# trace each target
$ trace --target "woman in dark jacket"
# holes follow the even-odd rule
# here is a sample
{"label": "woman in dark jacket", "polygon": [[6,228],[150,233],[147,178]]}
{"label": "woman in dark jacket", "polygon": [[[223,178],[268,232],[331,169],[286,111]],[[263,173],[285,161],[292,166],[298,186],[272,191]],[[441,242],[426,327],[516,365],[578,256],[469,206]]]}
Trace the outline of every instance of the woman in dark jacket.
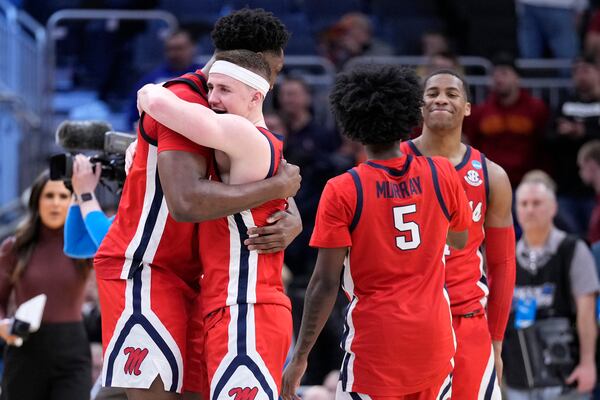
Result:
{"label": "woman in dark jacket", "polygon": [[[28,204],[28,215],[15,234],[0,245],[0,319],[8,315],[9,298],[13,295],[17,306],[42,293],[46,294],[47,299],[40,329],[29,336],[19,348],[13,345],[6,346],[5,367],[2,379],[2,400],[88,400],[91,386],[91,364],[89,344],[82,321],[81,309],[90,268],[85,260],[72,260],[63,253],[63,227],[72,194],[61,181],[51,181],[46,171],[33,183]],[[14,344],[14,339],[5,328],[0,330],[0,335],[10,344]]]}

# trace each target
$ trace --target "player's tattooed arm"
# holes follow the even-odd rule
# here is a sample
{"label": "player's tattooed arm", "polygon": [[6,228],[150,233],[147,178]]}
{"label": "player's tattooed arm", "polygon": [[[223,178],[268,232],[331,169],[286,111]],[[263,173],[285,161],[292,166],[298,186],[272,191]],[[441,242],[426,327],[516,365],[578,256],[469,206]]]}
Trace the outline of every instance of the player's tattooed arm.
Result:
{"label": "player's tattooed arm", "polygon": [[270,216],[267,221],[270,225],[248,229],[248,235],[252,236],[243,243],[248,246],[248,250],[256,250],[260,253],[272,253],[285,250],[291,243],[302,231],[302,221],[300,213],[293,198],[288,198],[288,209],[283,211],[279,211]]}
{"label": "player's tattooed arm", "polygon": [[282,397],[286,400],[297,399],[296,392],[306,368],[308,355],[325,324],[332,310],[336,300],[340,284],[340,278],[343,267],[343,262],[347,252],[347,248],[320,248],[314,271],[307,289],[305,297],[303,316],[297,343],[290,363],[285,369],[282,380]]}
{"label": "player's tattooed arm", "polygon": [[206,160],[198,155],[181,151],[164,151],[158,154],[158,167],[162,186],[169,211],[175,220],[181,222],[197,222],[214,219],[233,214],[262,204],[270,200],[294,196],[299,189],[301,180],[298,167],[282,161],[275,176],[271,178],[247,184],[230,185],[205,179],[206,175]]}

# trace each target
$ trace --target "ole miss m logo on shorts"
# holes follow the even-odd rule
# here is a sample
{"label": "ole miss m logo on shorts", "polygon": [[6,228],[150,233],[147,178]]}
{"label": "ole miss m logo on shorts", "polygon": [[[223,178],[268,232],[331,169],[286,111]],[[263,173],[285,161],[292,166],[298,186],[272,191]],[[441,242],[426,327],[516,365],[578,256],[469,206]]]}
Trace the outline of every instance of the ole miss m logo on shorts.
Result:
{"label": "ole miss m logo on shorts", "polygon": [[141,372],[140,368],[142,363],[148,354],[148,349],[144,349],[128,347],[124,349],[124,354],[128,356],[128,358],[124,366],[124,370],[125,374],[139,376]]}
{"label": "ole miss m logo on shorts", "polygon": [[254,400],[258,393],[258,388],[256,387],[251,388],[247,387],[245,388],[237,387],[231,389],[228,393],[232,398],[234,400]]}

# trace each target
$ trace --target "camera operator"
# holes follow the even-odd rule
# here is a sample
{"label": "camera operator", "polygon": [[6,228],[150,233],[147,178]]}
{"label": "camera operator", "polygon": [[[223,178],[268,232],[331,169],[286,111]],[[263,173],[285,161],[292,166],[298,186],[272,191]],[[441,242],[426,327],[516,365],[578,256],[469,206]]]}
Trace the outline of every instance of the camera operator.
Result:
{"label": "camera operator", "polygon": [[523,229],[523,235],[517,244],[517,267],[515,293],[503,348],[507,400],[534,399],[589,399],[596,380],[595,353],[597,330],[595,318],[595,297],[600,287],[592,254],[583,241],[556,228],[552,223],[557,211],[554,182],[542,171],[533,171],[526,174],[516,191],[516,201],[517,217]]}
{"label": "camera operator", "polygon": [[[0,246],[0,318],[6,317],[9,299],[13,293],[17,306],[41,293],[46,294],[47,298],[40,329],[24,340],[21,347],[7,346],[5,356],[5,368],[2,380],[2,399],[9,400],[88,400],[91,384],[91,364],[90,349],[81,314],[86,284],[90,273],[90,263],[85,260],[74,260],[63,253],[63,229],[71,195],[63,182],[50,180],[48,172],[44,172],[33,183],[28,204],[28,214],[13,236],[5,240]],[[7,336],[7,330],[0,330],[0,335],[10,343],[14,343],[14,337]]]}
{"label": "camera operator", "polygon": [[101,169],[99,163],[95,164],[95,168],[86,156],[78,153],[73,160],[73,174],[71,180],[73,191],[73,198],[67,216],[65,227],[65,245],[64,252],[74,258],[93,258],[99,246],[107,232],[114,218],[110,218],[104,214],[96,198],[95,191],[100,179]]}

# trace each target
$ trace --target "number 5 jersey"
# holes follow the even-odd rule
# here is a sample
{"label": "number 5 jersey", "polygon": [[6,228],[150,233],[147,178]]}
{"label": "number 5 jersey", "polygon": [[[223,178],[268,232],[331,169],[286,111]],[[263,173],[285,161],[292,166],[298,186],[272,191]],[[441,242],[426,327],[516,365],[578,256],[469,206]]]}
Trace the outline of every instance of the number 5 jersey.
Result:
{"label": "number 5 jersey", "polygon": [[310,246],[322,248],[348,247],[343,276],[343,287],[350,301],[347,312],[342,345],[345,352],[341,370],[342,391],[381,396],[395,396],[419,392],[432,386],[451,371],[455,345],[448,297],[444,287],[444,250],[448,230],[461,231],[468,229],[471,221],[471,209],[454,167],[446,159],[405,156],[399,158],[368,161],[328,182],[322,195]]}

